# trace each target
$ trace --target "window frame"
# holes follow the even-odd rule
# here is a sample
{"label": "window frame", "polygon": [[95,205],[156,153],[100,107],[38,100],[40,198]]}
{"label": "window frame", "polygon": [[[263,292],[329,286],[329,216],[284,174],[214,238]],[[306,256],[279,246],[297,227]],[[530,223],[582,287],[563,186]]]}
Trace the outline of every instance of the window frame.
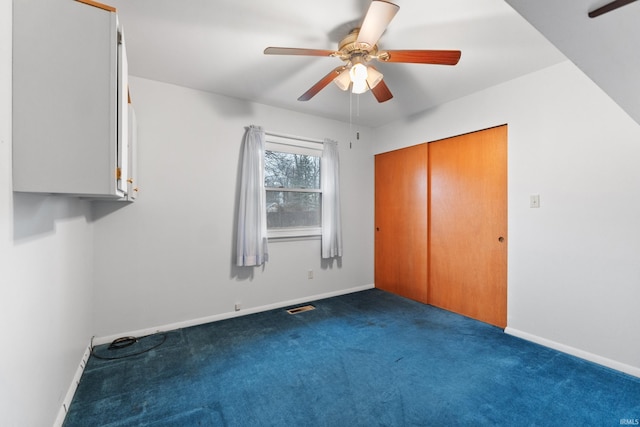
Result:
{"label": "window frame", "polygon": [[[317,227],[297,227],[267,228],[267,235],[268,239],[320,239],[322,232],[322,182],[320,179],[319,189],[301,188],[293,188],[267,187],[265,184],[265,192],[295,192],[316,193],[320,193],[320,225]],[[322,159],[323,144],[318,142],[314,142],[293,137],[284,137],[266,134],[265,137],[265,157],[267,151],[271,151],[294,154],[318,157],[321,163]]]}

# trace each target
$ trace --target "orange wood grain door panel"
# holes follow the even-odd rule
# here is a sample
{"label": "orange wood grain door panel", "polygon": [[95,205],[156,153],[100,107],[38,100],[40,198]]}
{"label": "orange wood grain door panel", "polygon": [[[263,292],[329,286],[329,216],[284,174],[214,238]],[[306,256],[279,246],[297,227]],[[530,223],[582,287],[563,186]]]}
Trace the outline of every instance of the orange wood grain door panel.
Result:
{"label": "orange wood grain door panel", "polygon": [[501,327],[506,327],[507,287],[507,125],[429,143],[429,292],[428,299],[430,304]]}
{"label": "orange wood grain door panel", "polygon": [[427,289],[427,188],[428,144],[423,144],[381,154],[375,155],[375,287],[412,299],[426,303],[428,294]]}

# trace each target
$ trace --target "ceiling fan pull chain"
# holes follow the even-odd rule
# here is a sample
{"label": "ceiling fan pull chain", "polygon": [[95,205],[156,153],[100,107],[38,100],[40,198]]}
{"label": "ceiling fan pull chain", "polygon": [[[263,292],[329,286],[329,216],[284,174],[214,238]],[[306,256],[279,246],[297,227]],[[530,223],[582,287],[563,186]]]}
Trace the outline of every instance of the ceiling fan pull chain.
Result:
{"label": "ceiling fan pull chain", "polygon": [[352,124],[352,100],[353,94],[350,90],[349,93],[349,98],[350,96],[349,103],[349,125],[350,125],[349,129],[350,149],[352,145],[352,137],[353,133]]}

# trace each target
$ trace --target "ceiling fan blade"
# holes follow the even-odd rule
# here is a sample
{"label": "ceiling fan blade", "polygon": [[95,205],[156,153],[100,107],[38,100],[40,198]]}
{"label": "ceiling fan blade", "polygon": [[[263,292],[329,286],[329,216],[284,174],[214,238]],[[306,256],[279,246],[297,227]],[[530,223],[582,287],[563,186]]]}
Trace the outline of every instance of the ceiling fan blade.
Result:
{"label": "ceiling fan blade", "polygon": [[335,56],[340,54],[336,51],[330,50],[311,49],[301,48],[297,48],[275,47],[268,47],[264,50],[264,54],[273,55],[292,55],[315,56]]}
{"label": "ceiling fan blade", "polygon": [[456,65],[461,57],[461,51],[457,50],[390,50],[388,51],[384,51],[378,54],[378,60],[385,62],[413,63],[447,65]]}
{"label": "ceiling fan blade", "polygon": [[331,71],[308,90],[302,95],[298,99],[298,101],[308,101],[313,97],[321,90],[333,81],[347,66],[340,66]]}
{"label": "ceiling fan blade", "polygon": [[588,13],[589,18],[594,18],[611,11],[636,1],[637,0],[615,0],[593,11]]}
{"label": "ceiling fan blade", "polygon": [[390,2],[379,0],[373,0],[371,3],[358,34],[357,43],[365,43],[372,47],[376,44],[378,40],[398,11],[400,7]]}
{"label": "ceiling fan blade", "polygon": [[375,87],[370,89],[377,101],[380,103],[390,100],[393,96],[389,89],[382,79]]}

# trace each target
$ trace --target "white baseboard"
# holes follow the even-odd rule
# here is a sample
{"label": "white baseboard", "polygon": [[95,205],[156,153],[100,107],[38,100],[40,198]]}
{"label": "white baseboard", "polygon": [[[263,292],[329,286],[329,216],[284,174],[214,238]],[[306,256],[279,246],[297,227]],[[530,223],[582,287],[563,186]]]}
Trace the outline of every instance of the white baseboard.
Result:
{"label": "white baseboard", "polygon": [[91,353],[91,344],[90,342],[84,353],[74,376],[64,399],[53,426],[56,427],[61,427],[63,424],[67,413],[80,381],[80,379],[83,373]]}
{"label": "white baseboard", "polygon": [[510,335],[545,346],[600,365],[640,378],[640,368],[626,364],[610,359],[582,350],[544,338],[513,328],[508,327],[503,331]]}
{"label": "white baseboard", "polygon": [[374,284],[370,284],[337,291],[304,297],[292,300],[277,302],[277,303],[230,312],[179,322],[159,326],[120,333],[121,334],[94,338],[93,345],[99,345],[109,343],[118,338],[125,336],[133,336],[137,337],[144,336],[160,332],[164,332],[178,329],[237,317],[280,308],[309,302],[361,291],[374,288]]}

